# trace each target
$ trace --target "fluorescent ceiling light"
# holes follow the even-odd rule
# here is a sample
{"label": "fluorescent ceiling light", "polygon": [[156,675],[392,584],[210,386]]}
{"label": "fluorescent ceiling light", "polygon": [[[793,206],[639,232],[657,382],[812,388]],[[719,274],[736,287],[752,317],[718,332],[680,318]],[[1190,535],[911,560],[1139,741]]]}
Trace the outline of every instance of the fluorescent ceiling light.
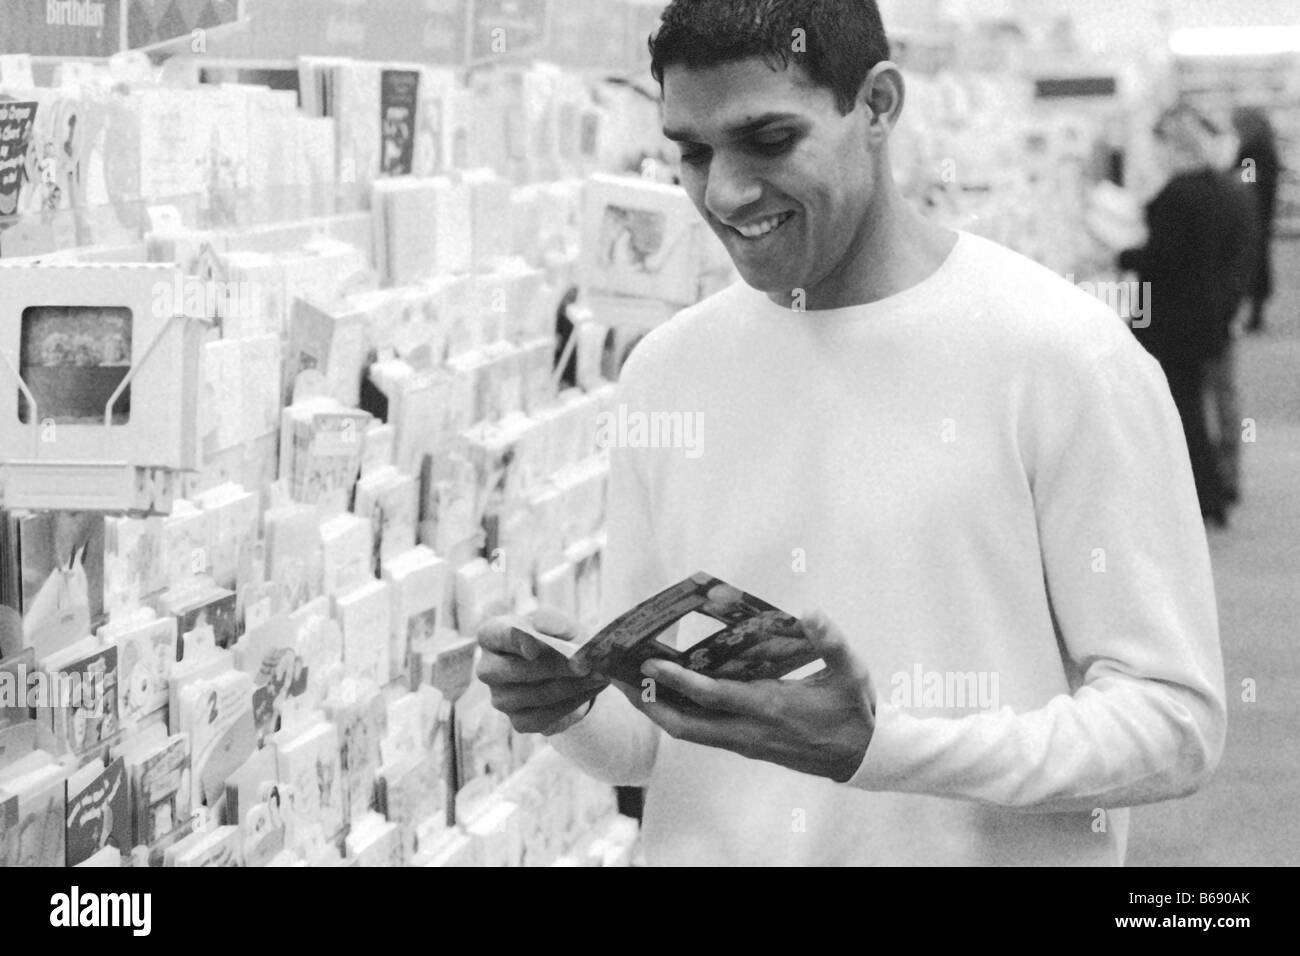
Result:
{"label": "fluorescent ceiling light", "polygon": [[1170,36],[1170,46],[1173,53],[1180,56],[1255,56],[1300,52],[1300,26],[1251,26],[1247,27],[1194,28],[1174,30]]}

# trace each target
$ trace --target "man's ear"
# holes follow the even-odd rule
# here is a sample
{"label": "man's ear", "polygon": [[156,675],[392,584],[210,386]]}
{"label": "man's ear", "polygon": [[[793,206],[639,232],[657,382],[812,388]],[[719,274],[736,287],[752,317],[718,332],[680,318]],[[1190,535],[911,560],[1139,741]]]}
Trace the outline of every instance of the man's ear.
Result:
{"label": "man's ear", "polygon": [[859,96],[859,104],[871,112],[872,129],[886,136],[897,123],[904,107],[906,90],[903,76],[897,65],[887,60],[879,63],[869,72],[863,82]]}

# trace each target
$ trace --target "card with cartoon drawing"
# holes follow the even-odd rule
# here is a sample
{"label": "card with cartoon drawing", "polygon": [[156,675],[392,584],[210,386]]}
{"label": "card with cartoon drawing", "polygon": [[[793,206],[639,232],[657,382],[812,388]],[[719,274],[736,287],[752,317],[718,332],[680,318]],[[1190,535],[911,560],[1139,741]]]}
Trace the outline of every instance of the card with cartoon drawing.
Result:
{"label": "card with cartoon drawing", "polygon": [[[819,660],[819,654],[803,632],[797,619],[763,600],[702,571],[658,593],[618,617],[585,642],[567,642],[538,633],[527,627],[516,627],[568,658],[587,664],[593,671],[636,687],[642,683],[641,666],[646,660],[663,659],[714,678],[746,681],[783,678]],[[718,623],[722,627],[686,647],[674,639],[673,627],[695,613]],[[663,699],[680,701],[680,696],[662,688]]]}

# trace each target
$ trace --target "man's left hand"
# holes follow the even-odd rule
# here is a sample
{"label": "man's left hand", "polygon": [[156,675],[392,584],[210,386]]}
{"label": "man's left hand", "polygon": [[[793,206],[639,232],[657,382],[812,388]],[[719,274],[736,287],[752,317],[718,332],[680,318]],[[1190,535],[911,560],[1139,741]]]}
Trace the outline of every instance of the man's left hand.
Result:
{"label": "man's left hand", "polygon": [[839,629],[822,614],[804,615],[799,624],[819,652],[826,668],[805,679],[743,682],[710,678],[664,660],[646,661],[641,673],[693,702],[694,706],[645,699],[656,696],[622,684],[617,685],[633,704],[673,738],[731,751],[745,757],[770,762],[793,770],[842,782],[849,780],[861,765],[874,731],[875,695],[867,669],[858,663]]}

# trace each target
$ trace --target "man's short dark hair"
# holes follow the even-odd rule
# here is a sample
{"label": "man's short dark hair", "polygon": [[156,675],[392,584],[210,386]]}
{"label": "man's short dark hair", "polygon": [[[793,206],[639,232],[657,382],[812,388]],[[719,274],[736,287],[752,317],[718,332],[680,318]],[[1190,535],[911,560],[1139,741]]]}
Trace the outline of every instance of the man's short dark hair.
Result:
{"label": "man's short dark hair", "polygon": [[763,58],[775,68],[787,68],[792,61],[800,65],[815,84],[832,90],[841,114],[851,113],[862,85],[871,68],[890,57],[890,48],[876,0],[674,0],[662,14],[662,22],[649,41],[652,74],[662,87],[665,68],[677,64],[694,68],[709,67],[757,56]]}

